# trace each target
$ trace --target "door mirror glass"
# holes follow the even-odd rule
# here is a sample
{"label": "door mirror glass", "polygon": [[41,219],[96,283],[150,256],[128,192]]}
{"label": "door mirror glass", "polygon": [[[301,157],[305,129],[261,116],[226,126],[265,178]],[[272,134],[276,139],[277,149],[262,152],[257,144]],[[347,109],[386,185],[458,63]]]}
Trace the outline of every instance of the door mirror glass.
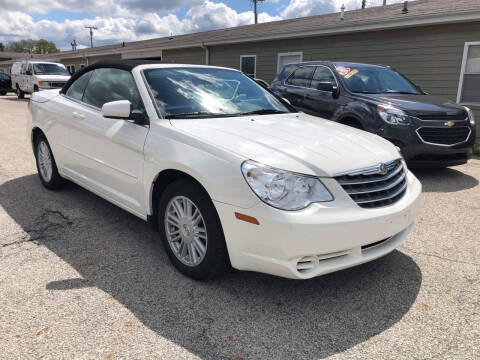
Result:
{"label": "door mirror glass", "polygon": [[102,116],[109,118],[113,118],[126,119],[130,118],[130,116],[132,109],[132,103],[127,100],[120,100],[104,103],[101,110]]}
{"label": "door mirror glass", "polygon": [[334,86],[331,82],[318,82],[317,85],[317,90],[332,92],[333,92]]}

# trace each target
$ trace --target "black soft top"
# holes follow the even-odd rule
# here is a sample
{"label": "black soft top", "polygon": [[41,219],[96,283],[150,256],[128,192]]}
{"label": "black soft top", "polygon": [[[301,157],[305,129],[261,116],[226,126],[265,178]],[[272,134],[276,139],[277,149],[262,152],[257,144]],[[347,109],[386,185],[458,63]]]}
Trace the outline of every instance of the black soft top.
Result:
{"label": "black soft top", "polygon": [[149,64],[161,64],[161,61],[147,60],[103,60],[105,61],[100,61],[88,66],[73,74],[61,90],[60,93],[65,94],[66,92],[73,82],[85,73],[95,69],[106,68],[112,68],[124,70],[131,72],[134,68],[140,65]]}

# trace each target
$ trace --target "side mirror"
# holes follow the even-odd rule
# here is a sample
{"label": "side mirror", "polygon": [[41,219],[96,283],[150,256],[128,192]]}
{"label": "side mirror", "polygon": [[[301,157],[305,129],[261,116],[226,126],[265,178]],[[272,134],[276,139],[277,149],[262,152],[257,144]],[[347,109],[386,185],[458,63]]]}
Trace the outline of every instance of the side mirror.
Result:
{"label": "side mirror", "polygon": [[330,82],[319,82],[317,85],[317,90],[332,92],[333,92],[334,85]]}
{"label": "side mirror", "polygon": [[130,101],[126,100],[120,100],[118,101],[114,101],[106,103],[102,106],[101,112],[102,116],[108,118],[129,119],[132,109],[132,105]]}
{"label": "side mirror", "polygon": [[27,70],[26,73],[26,75],[32,75],[32,72],[29,70]]}

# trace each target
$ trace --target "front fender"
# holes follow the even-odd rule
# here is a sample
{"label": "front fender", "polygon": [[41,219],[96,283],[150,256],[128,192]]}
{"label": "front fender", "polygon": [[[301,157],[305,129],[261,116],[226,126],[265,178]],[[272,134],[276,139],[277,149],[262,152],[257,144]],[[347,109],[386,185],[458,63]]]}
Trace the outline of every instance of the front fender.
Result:
{"label": "front fender", "polygon": [[173,128],[167,120],[158,120],[153,122],[145,144],[145,155],[144,178],[146,199],[150,199],[149,214],[153,213],[152,204],[152,187],[159,174],[165,170],[176,170],[186,173],[195,179],[205,188],[212,200],[245,208],[249,208],[260,202],[247,184],[241,172],[241,164],[245,160],[237,155],[211,145]]}

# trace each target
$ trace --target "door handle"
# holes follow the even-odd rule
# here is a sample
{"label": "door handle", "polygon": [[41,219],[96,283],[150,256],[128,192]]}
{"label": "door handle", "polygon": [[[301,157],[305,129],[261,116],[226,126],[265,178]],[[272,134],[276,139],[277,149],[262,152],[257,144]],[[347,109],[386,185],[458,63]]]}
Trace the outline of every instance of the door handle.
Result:
{"label": "door handle", "polygon": [[83,120],[84,119],[84,115],[82,114],[77,112],[73,112],[72,114],[73,118],[80,120]]}

